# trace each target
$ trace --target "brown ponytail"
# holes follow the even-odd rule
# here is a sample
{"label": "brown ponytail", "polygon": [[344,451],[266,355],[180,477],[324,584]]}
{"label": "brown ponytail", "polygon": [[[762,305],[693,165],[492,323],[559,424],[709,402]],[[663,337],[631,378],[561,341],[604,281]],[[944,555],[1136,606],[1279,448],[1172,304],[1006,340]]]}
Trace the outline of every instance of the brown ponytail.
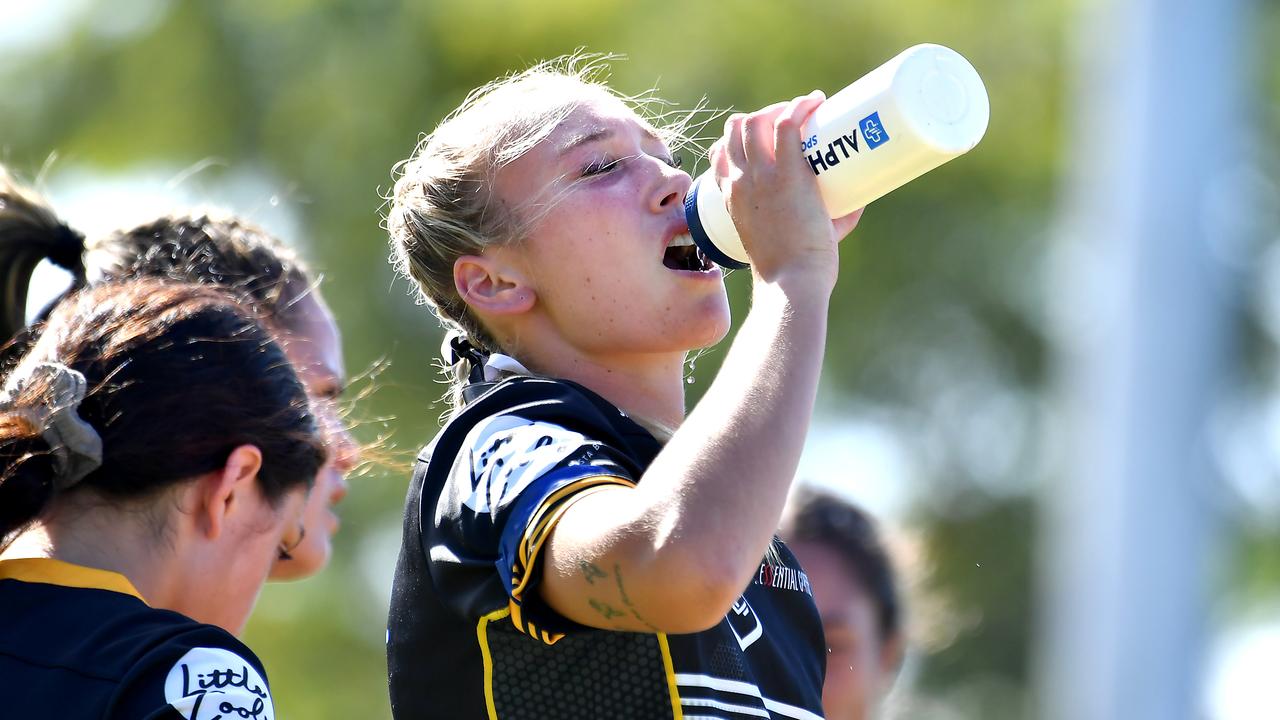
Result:
{"label": "brown ponytail", "polygon": [[4,166],[0,166],[0,342],[8,340],[24,328],[24,317],[31,274],[40,261],[47,259],[67,270],[82,284],[84,278],[84,236],[67,226],[50,207],[46,199],[32,189],[20,185]]}

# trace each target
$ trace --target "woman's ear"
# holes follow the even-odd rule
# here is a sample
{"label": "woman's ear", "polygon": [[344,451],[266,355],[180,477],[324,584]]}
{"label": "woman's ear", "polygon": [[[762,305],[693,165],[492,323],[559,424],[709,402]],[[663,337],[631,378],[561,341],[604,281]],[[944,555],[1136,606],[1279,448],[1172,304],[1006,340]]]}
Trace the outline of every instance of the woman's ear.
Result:
{"label": "woman's ear", "polygon": [[254,445],[240,445],[230,452],[222,468],[207,474],[198,480],[197,493],[197,525],[208,540],[215,540],[225,529],[228,522],[238,518],[237,514],[249,511],[254,505],[253,500],[261,497],[261,491],[257,486],[257,477],[262,465],[262,452]]}
{"label": "woman's ear", "polygon": [[526,281],[523,273],[502,258],[488,255],[463,255],[455,261],[453,271],[455,287],[460,297],[467,305],[484,314],[495,315],[516,315],[529,311],[534,305],[536,294],[532,286]]}

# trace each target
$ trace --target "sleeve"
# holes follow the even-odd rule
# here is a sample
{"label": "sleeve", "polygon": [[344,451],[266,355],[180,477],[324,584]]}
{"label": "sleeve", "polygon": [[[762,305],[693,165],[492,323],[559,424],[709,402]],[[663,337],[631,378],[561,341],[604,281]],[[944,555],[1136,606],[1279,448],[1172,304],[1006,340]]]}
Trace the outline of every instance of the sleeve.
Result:
{"label": "sleeve", "polygon": [[[483,570],[486,577],[499,581],[503,596],[499,599],[509,610],[512,623],[523,632],[544,642],[553,643],[563,632],[577,627],[542,604],[535,591],[540,577],[538,562],[544,542],[571,503],[587,494],[609,486],[634,486],[635,481],[625,469],[620,451],[561,425],[509,415],[492,417],[472,429],[451,468],[431,531],[437,539],[430,556],[433,572],[456,570],[459,564]],[[468,593],[445,592],[445,603],[467,602]],[[467,614],[467,609],[455,606],[455,610]]]}
{"label": "sleeve", "polygon": [[242,644],[224,631],[208,626],[169,640],[149,651],[123,680],[105,717],[118,720],[143,718],[147,720],[215,720],[219,718],[274,720],[274,706],[264,670],[258,658]]}

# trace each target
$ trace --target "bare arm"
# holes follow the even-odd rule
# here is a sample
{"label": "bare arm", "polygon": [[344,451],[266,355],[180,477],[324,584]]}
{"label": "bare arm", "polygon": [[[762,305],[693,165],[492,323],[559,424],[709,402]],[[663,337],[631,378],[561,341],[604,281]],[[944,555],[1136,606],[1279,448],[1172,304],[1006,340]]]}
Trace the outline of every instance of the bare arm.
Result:
{"label": "bare arm", "polygon": [[810,97],[731,119],[712,159],[753,262],[753,304],[719,374],[704,397],[634,488],[610,487],[583,497],[565,510],[544,551],[542,595],[554,610],[578,622],[607,629],[680,633],[706,629],[721,619],[755,573],[776,528],[800,456],[814,402],[824,350],[828,304],[837,266],[836,244],[856,223],[856,215],[831,222],[821,203],[813,177],[799,153],[801,125],[821,99]]}

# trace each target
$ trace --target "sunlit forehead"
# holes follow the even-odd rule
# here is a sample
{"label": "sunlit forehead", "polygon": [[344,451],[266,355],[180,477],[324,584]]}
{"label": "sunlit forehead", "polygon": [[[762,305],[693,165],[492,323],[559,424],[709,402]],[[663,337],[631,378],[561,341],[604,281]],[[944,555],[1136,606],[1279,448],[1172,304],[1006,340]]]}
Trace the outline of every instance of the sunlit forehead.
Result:
{"label": "sunlit forehead", "polygon": [[608,97],[600,101],[584,103],[571,112],[549,138],[557,155],[563,156],[582,146],[595,142],[612,140],[618,137],[635,137],[646,143],[650,142],[666,148],[666,143],[653,126],[616,98]]}

